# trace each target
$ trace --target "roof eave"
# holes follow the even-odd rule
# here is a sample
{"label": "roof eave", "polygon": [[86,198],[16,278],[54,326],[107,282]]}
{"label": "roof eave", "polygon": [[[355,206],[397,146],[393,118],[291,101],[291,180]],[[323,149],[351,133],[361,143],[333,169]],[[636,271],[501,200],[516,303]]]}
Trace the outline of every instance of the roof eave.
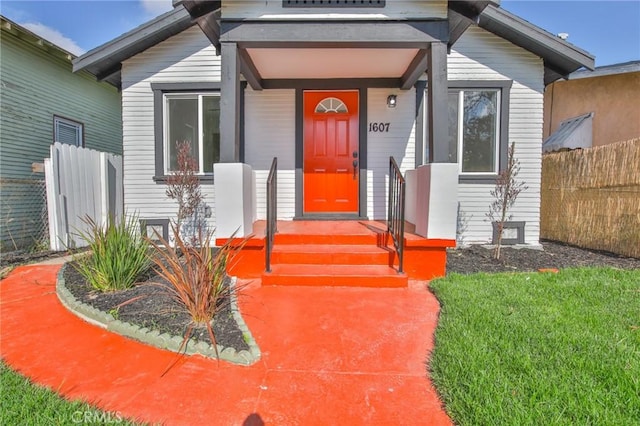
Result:
{"label": "roof eave", "polygon": [[73,72],[85,70],[95,75],[100,80],[106,81],[118,87],[120,82],[119,73],[121,62],[136,54],[141,52],[193,25],[190,16],[183,7],[178,7],[94,49],[73,60]]}
{"label": "roof eave", "polygon": [[594,69],[595,65],[595,59],[593,55],[518,17],[503,9],[490,5],[480,14],[479,26],[543,58],[545,66],[545,85],[564,77],[581,68]]}

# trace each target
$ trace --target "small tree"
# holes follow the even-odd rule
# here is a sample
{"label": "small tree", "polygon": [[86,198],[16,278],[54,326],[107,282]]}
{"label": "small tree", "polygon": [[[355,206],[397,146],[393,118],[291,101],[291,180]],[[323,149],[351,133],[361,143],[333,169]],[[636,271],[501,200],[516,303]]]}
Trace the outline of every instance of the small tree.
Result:
{"label": "small tree", "polygon": [[507,167],[499,173],[495,187],[490,193],[494,200],[491,204],[489,212],[487,215],[491,222],[495,222],[497,227],[497,239],[494,251],[494,258],[499,260],[501,252],[501,246],[504,227],[505,223],[511,219],[509,211],[514,204],[519,194],[528,188],[523,181],[517,181],[516,178],[520,170],[520,165],[519,160],[515,158],[515,142],[512,142],[508,149],[507,162]]}
{"label": "small tree", "polygon": [[[181,231],[184,220],[192,216],[196,213],[202,202],[203,198],[201,190],[200,181],[197,175],[198,169],[197,161],[191,153],[191,141],[184,141],[180,142],[176,142],[177,158],[177,170],[167,178],[166,196],[178,202],[178,211],[174,231],[179,234]],[[194,245],[202,240],[201,229],[198,235],[193,235],[191,241]]]}

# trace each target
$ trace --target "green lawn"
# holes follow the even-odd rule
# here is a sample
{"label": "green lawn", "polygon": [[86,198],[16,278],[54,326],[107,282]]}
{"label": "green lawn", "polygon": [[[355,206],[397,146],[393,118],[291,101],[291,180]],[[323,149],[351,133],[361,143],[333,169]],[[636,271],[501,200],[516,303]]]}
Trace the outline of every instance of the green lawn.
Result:
{"label": "green lawn", "polygon": [[40,425],[45,426],[78,424],[105,425],[109,424],[128,425],[134,424],[123,419],[121,415],[116,412],[108,413],[102,412],[82,402],[68,402],[57,395],[53,392],[42,387],[31,384],[29,380],[9,369],[4,362],[0,362],[0,425]]}
{"label": "green lawn", "polygon": [[558,274],[549,273],[453,275],[432,282],[431,287],[442,305],[441,314],[436,333],[436,346],[430,362],[431,376],[455,424],[468,425],[500,424],[517,425],[640,425],[640,271],[625,271],[601,268],[566,269]]}

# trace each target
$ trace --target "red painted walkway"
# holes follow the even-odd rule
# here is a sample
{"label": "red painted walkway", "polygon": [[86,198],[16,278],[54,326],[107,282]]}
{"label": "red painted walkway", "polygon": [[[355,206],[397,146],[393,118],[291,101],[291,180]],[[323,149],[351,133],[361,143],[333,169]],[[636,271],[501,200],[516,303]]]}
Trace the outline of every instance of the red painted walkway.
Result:
{"label": "red painted walkway", "polygon": [[425,288],[425,282],[412,282],[409,288],[387,289],[305,287],[261,287],[258,281],[249,286],[240,303],[243,315],[262,351],[262,360],[250,367],[241,367],[196,356],[184,358],[162,378],[161,373],[176,359],[176,354],[144,345],[88,324],[67,311],[57,300],[54,285],[58,266],[29,266],[18,268],[0,284],[0,352],[4,361],[22,374],[72,399],[83,399],[107,411],[146,422],[170,424],[268,425],[442,425],[450,423],[426,375],[426,359],[432,347],[438,309],[437,301]]}

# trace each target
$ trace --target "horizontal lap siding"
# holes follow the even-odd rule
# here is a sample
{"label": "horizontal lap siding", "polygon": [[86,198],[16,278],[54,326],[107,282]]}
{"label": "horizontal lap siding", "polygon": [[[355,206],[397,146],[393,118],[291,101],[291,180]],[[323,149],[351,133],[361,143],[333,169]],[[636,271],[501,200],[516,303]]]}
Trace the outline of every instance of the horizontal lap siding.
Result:
{"label": "horizontal lap siding", "polygon": [[[389,157],[393,156],[401,169],[403,173],[415,167],[415,108],[416,98],[415,89],[405,91],[386,89],[368,89],[368,123],[389,123],[389,132],[368,132],[367,137],[368,142],[367,155],[367,211],[369,219],[382,220],[386,219],[387,212]],[[393,108],[387,108],[387,97],[392,93],[397,94],[397,106]]]}
{"label": "horizontal lap siding", "polygon": [[[529,189],[521,193],[511,211],[514,221],[526,221],[525,230],[525,243],[530,244],[539,244],[539,219],[541,154],[543,115],[543,64],[540,58],[494,35],[476,27],[470,27],[454,46],[448,60],[448,68],[449,80],[513,80],[510,98],[509,133],[509,143],[516,142],[516,155],[522,167],[517,179],[525,182]],[[459,195],[461,215],[460,221],[464,223],[464,241],[468,243],[491,241],[492,236],[492,228],[486,216],[492,199],[489,192],[495,185],[469,184],[459,184]]]}
{"label": "horizontal lap siding", "polygon": [[387,0],[384,8],[318,8],[282,7],[282,0],[261,0],[259,1],[227,1],[222,3],[222,16],[226,19],[325,19],[374,19],[447,18],[447,1],[436,0],[432,1],[398,0]]}
{"label": "horizontal lap siding", "polygon": [[[177,213],[177,202],[166,197],[166,185],[154,183],[155,167],[154,101],[150,83],[220,82],[220,57],[216,56],[215,49],[197,26],[195,26],[123,62],[122,75],[123,146],[124,156],[124,188],[125,208],[130,213],[137,213],[140,218],[163,218],[174,219]],[[201,188],[207,205],[212,208],[212,216],[209,220],[209,227],[215,228],[215,187],[210,184],[203,184]]]}
{"label": "horizontal lap siding", "polygon": [[48,53],[46,48],[39,48],[19,39],[3,29],[0,38],[0,220],[0,250],[28,247],[45,237],[43,216],[46,222],[46,206],[43,185],[37,182],[44,181],[44,173],[32,173],[32,163],[41,163],[48,157],[54,137],[54,114],[79,122],[84,125],[84,141],[87,148],[117,153],[122,153],[122,135],[120,105],[120,95],[116,88],[106,83],[98,83],[93,76],[85,72],[73,74],[71,61]]}
{"label": "horizontal lap siding", "polygon": [[251,166],[255,172],[256,180],[257,219],[266,219],[266,182],[273,158],[278,156],[278,219],[292,219],[295,214],[295,90],[276,90],[254,91],[247,87],[245,94],[245,162]]}

